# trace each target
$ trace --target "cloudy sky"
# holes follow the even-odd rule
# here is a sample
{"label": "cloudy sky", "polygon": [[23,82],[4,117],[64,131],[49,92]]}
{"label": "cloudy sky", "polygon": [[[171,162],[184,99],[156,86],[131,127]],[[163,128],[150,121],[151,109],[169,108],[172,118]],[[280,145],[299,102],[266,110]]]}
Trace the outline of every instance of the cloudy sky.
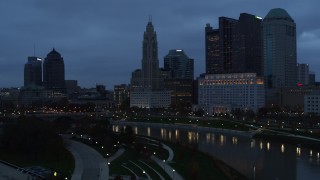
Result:
{"label": "cloudy sky", "polygon": [[205,67],[204,50],[204,24],[209,23],[216,29],[219,15],[238,19],[240,13],[245,12],[263,17],[273,8],[284,8],[297,23],[297,39],[298,63],[308,63],[311,70],[316,72],[317,79],[320,79],[320,21],[319,0],[7,0],[0,3],[0,87],[19,87],[23,85],[23,68],[28,56],[34,56],[34,44],[36,48],[35,55],[43,58],[54,48],[62,54],[65,63],[66,79],[73,79],[78,80],[78,84],[83,87],[93,87],[96,83],[105,85],[108,89],[112,89],[114,84],[129,83],[132,70],[140,68],[142,55],[142,38],[149,16],[152,15],[152,21],[158,36],[159,57],[160,65],[163,68],[163,58],[170,49],[183,49],[187,55],[195,60],[195,77],[204,72]]}

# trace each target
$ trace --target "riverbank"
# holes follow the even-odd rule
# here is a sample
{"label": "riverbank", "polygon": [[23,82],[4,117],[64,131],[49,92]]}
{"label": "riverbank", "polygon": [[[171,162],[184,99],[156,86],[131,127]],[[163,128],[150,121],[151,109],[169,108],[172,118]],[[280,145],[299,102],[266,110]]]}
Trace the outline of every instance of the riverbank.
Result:
{"label": "riverbank", "polygon": [[309,139],[301,137],[297,135],[293,135],[277,134],[273,134],[263,133],[259,134],[260,133],[253,135],[253,138],[258,138],[271,141],[275,141],[277,142],[290,144],[300,146],[298,147],[303,147],[318,150],[320,150],[320,140],[318,141],[317,141],[314,139]]}
{"label": "riverbank", "polygon": [[233,135],[239,136],[252,137],[252,132],[248,131],[244,131],[228,129],[218,128],[210,127],[200,126],[193,124],[182,124],[178,123],[172,124],[154,123],[144,122],[140,122],[122,121],[111,121],[110,124],[113,125],[122,125],[120,126],[128,125],[133,126],[152,127],[160,128],[173,129],[177,129],[191,131],[204,131],[213,133],[217,133]]}

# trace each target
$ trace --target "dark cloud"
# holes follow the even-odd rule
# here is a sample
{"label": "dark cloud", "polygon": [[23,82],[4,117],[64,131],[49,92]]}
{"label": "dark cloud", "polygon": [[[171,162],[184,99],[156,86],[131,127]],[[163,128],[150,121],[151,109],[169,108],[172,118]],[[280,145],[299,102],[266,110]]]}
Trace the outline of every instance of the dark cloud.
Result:
{"label": "dark cloud", "polygon": [[158,35],[160,66],[163,66],[163,58],[170,49],[184,49],[187,55],[195,60],[195,77],[204,71],[204,27],[207,22],[216,28],[219,15],[237,19],[242,11],[264,17],[270,9],[279,7],[287,10],[297,24],[298,62],[310,64],[310,69],[316,71],[316,75],[320,76],[316,70],[320,69],[319,52],[318,48],[320,41],[320,24],[316,22],[319,13],[318,8],[320,4],[317,0],[227,0],[202,0],[198,1],[172,0],[153,1],[147,0],[110,0],[106,1],[98,0],[57,0],[53,1],[45,0],[11,0],[0,2],[0,87],[17,86],[23,86],[23,67],[28,57],[34,54],[34,43],[36,47],[36,55],[44,58],[54,47],[64,56],[66,72],[66,79],[78,79],[80,86],[93,86],[97,83],[103,83],[110,89],[116,84],[129,83],[131,72],[136,69],[141,67],[142,49],[142,38],[149,16],[152,15],[152,20]]}

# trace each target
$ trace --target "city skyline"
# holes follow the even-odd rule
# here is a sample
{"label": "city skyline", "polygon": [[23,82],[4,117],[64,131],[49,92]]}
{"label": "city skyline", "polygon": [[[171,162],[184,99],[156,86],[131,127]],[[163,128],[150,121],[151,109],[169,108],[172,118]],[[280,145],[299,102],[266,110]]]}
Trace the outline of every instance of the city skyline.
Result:
{"label": "city skyline", "polygon": [[314,22],[314,18],[320,13],[316,10],[318,1],[311,0],[307,3],[298,0],[277,2],[273,1],[229,0],[225,1],[203,1],[199,3],[187,3],[164,1],[147,4],[143,1],[139,2],[125,1],[125,5],[118,2],[100,2],[96,1],[90,2],[72,0],[67,2],[60,0],[52,2],[43,2],[14,0],[0,3],[0,14],[3,18],[0,26],[1,30],[0,36],[1,40],[0,47],[0,87],[23,87],[23,67],[28,57],[34,55],[43,59],[55,47],[64,58],[66,79],[77,79],[81,87],[93,87],[96,83],[106,85],[107,89],[112,89],[114,84],[130,83],[131,72],[140,67],[142,58],[141,49],[141,37],[150,14],[158,36],[159,50],[159,65],[163,68],[163,58],[170,49],[183,49],[189,57],[194,58],[195,77],[205,72],[204,33],[206,23],[210,23],[214,28],[218,28],[218,18],[222,16],[238,19],[241,13],[249,13],[264,18],[271,8],[283,8],[290,14],[297,24],[297,62],[310,64],[310,71],[316,71],[316,77],[319,77],[320,62],[316,62],[319,56],[316,48],[320,41],[320,27]]}

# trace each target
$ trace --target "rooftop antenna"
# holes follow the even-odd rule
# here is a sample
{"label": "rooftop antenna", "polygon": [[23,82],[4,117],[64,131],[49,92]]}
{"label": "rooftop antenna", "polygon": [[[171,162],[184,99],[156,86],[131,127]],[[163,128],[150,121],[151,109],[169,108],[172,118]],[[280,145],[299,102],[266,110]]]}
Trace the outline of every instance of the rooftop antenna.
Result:
{"label": "rooftop antenna", "polygon": [[152,15],[149,15],[149,22],[152,22]]}
{"label": "rooftop antenna", "polygon": [[34,58],[36,55],[36,46],[34,42]]}

